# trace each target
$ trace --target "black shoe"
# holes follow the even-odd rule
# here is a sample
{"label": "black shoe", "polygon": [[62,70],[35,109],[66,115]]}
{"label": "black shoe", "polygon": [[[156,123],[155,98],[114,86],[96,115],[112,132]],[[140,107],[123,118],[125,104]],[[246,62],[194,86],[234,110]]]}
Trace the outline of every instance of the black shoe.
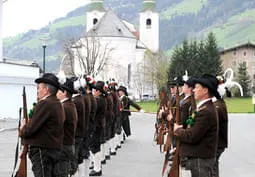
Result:
{"label": "black shoe", "polygon": [[106,155],[108,156],[105,156],[106,160],[110,160],[110,155]]}
{"label": "black shoe", "polygon": [[122,147],[119,145],[118,144],[117,149],[120,149]]}
{"label": "black shoe", "polygon": [[124,141],[121,141],[121,144],[124,144]]}
{"label": "black shoe", "polygon": [[102,162],[101,160],[101,164],[106,164],[106,160],[105,158]]}
{"label": "black shoe", "polygon": [[123,135],[123,139],[125,142],[126,138],[125,134],[123,134]]}
{"label": "black shoe", "polygon": [[101,170],[98,172],[97,172],[93,170],[89,173],[89,176],[102,176],[102,170]]}
{"label": "black shoe", "polygon": [[88,168],[92,170],[94,167],[95,166],[91,166]]}
{"label": "black shoe", "polygon": [[116,155],[116,152],[110,152],[110,155]]}

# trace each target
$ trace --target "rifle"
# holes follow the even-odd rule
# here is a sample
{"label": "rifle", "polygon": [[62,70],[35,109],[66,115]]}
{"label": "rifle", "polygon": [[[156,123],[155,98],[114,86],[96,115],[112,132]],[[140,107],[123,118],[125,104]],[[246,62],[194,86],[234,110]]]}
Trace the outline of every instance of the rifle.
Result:
{"label": "rifle", "polygon": [[[166,151],[164,163],[162,171],[162,176],[164,176],[164,173],[166,169],[168,162],[168,161],[170,154],[172,140],[173,130],[173,122],[172,120],[168,122],[168,133],[166,142],[164,147],[164,151]],[[172,113],[172,108],[173,110],[172,103],[172,95],[170,92],[169,96],[169,100],[168,109],[169,113]]]}
{"label": "rifle", "polygon": [[[161,123],[157,117],[157,119],[156,130],[157,138],[156,136],[157,144],[160,145],[160,152],[162,152],[162,146],[164,143],[164,138],[166,126],[165,128],[165,122],[163,118],[161,118]],[[165,108],[166,104],[166,96],[165,92],[161,91],[159,94],[160,99],[160,103],[159,110],[162,108]]]}
{"label": "rifle", "polygon": [[[170,170],[168,174],[168,177],[179,177],[179,171],[180,173],[179,168],[180,160],[179,156],[180,146],[180,142],[177,137],[176,140],[176,149],[172,164]],[[176,100],[176,107],[175,118],[175,122],[178,124],[180,124],[180,98],[178,84],[177,82]]]}
{"label": "rifle", "polygon": [[[15,177],[27,177],[27,152],[28,148],[26,144],[25,145],[24,143],[22,152],[20,156],[21,161],[20,159],[20,164],[17,172],[16,173]],[[28,119],[27,108],[26,96],[25,87],[23,87],[23,119],[25,119],[25,123],[28,123]],[[20,128],[19,126],[19,130],[20,132]]]}

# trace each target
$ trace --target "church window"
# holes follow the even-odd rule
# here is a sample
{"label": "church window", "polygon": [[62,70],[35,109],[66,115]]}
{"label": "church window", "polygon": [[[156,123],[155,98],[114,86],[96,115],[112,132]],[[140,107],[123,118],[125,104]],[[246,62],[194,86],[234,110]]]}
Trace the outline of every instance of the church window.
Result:
{"label": "church window", "polygon": [[96,19],[95,17],[93,20],[93,25],[95,25],[98,21],[97,17]]}
{"label": "church window", "polygon": [[147,28],[151,28],[152,21],[150,20],[152,19],[147,19],[146,22],[146,26]]}

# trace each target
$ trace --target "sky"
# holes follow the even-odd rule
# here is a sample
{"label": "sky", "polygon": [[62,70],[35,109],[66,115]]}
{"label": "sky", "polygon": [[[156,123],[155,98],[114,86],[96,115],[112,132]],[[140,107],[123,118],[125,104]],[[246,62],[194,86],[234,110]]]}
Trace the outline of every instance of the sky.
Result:
{"label": "sky", "polygon": [[56,19],[60,17],[64,17],[67,13],[73,10],[90,2],[90,0],[9,0],[3,4],[3,30],[2,28],[3,37],[14,36],[20,33],[26,32],[32,29],[39,29],[44,26],[48,24]]}

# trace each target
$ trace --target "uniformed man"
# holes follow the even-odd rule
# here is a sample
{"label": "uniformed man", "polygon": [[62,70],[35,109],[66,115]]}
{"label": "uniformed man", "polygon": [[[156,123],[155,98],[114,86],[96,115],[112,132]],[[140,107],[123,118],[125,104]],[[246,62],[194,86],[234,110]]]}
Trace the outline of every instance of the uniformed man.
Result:
{"label": "uniformed man", "polygon": [[87,76],[86,79],[87,84],[86,85],[86,92],[90,99],[91,105],[89,120],[89,125],[88,132],[89,136],[88,138],[89,150],[90,154],[89,152],[90,165],[89,168],[92,169],[93,169],[94,161],[94,155],[91,150],[93,150],[93,139],[94,135],[93,135],[96,129],[96,125],[95,116],[97,109],[97,104],[96,99],[93,95],[92,93],[92,89],[95,88],[96,81],[90,76]]}
{"label": "uniformed man", "polygon": [[61,169],[61,175],[58,177],[68,177],[69,174],[71,174],[71,163],[75,158],[75,135],[78,117],[77,115],[77,111],[75,105],[72,100],[72,96],[75,92],[73,87],[73,83],[70,79],[66,79],[65,83],[61,85],[62,90],[58,90],[57,97],[61,102],[64,108],[65,113],[64,132],[63,147],[61,153],[61,157],[58,163],[62,168]]}
{"label": "uniformed man", "polygon": [[97,109],[95,115],[95,129],[93,133],[92,133],[90,149],[93,154],[94,158],[94,163],[93,170],[88,174],[91,176],[101,176],[102,174],[101,161],[100,146],[103,134],[103,132],[105,125],[105,119],[106,103],[103,94],[105,93],[104,88],[105,83],[102,81],[97,81],[94,87],[93,91],[93,95],[95,96],[97,104]]}
{"label": "uniformed man", "polygon": [[124,131],[125,135],[124,133],[124,138],[126,134],[127,137],[131,135],[130,123],[129,116],[131,115],[130,110],[130,105],[137,109],[138,111],[143,112],[142,108],[137,104],[130,99],[129,99],[127,91],[127,88],[123,86],[120,86],[117,91],[118,91],[119,95],[120,103],[121,105],[120,109],[121,113],[122,127]]}
{"label": "uniformed man", "polygon": [[217,98],[221,97],[217,91],[218,83],[216,77],[206,74],[199,78],[200,79],[195,79],[195,87],[194,91],[195,99],[199,101],[197,105],[197,110],[194,116],[194,125],[189,128],[184,129],[182,125],[174,124],[174,131],[175,135],[179,138],[182,148],[180,150],[181,158],[187,158],[186,169],[190,170],[192,177],[202,176],[205,177],[212,177],[213,170],[213,166],[215,162],[216,152],[217,148],[218,132],[218,126],[217,113],[212,101],[212,97],[214,96]]}
{"label": "uniformed man", "polygon": [[[81,154],[82,144],[85,132],[85,105],[83,96],[79,93],[79,88],[80,90],[81,85],[79,85],[80,81],[78,79],[80,78],[71,78],[74,83],[74,88],[75,92],[72,96],[72,100],[76,107],[78,118],[75,136],[75,156],[76,160],[72,162],[72,174],[74,174],[77,172],[79,164],[82,164],[83,160],[83,158]],[[76,84],[77,83],[79,84]]]}
{"label": "uniformed man", "polygon": [[[224,82],[222,77],[219,77],[218,80],[219,80],[219,84],[218,91],[221,97],[217,99],[214,96],[213,100],[218,116],[219,124],[218,143],[217,149],[216,160],[214,167],[214,170],[213,177],[219,177],[219,159],[221,155],[225,150],[228,146],[228,114],[226,104],[223,98],[224,94],[225,96],[225,91],[226,91],[223,85]],[[226,93],[226,94],[228,97],[232,95],[230,95]]]}
{"label": "uniformed man", "polygon": [[108,86],[110,90],[110,95],[112,96],[113,104],[113,121],[111,131],[111,138],[109,142],[110,144],[110,154],[112,155],[116,155],[116,149],[121,147],[121,139],[119,139],[119,137],[121,134],[121,127],[120,110],[120,102],[118,98],[117,87],[117,82],[114,80],[116,79],[111,78],[108,84]]}
{"label": "uniformed man", "polygon": [[60,154],[60,150],[63,146],[64,128],[65,114],[62,105],[56,96],[57,92],[60,87],[57,77],[53,74],[49,73],[45,73],[43,76],[35,80],[38,85],[37,93],[38,95],[38,102],[35,107],[32,117],[28,124],[23,125],[20,130],[20,136],[24,139],[24,143],[28,145],[29,147],[28,151],[29,157],[32,163],[32,169],[34,176],[39,177],[49,177],[58,176],[57,172],[60,170],[55,168],[55,163],[59,160]]}

